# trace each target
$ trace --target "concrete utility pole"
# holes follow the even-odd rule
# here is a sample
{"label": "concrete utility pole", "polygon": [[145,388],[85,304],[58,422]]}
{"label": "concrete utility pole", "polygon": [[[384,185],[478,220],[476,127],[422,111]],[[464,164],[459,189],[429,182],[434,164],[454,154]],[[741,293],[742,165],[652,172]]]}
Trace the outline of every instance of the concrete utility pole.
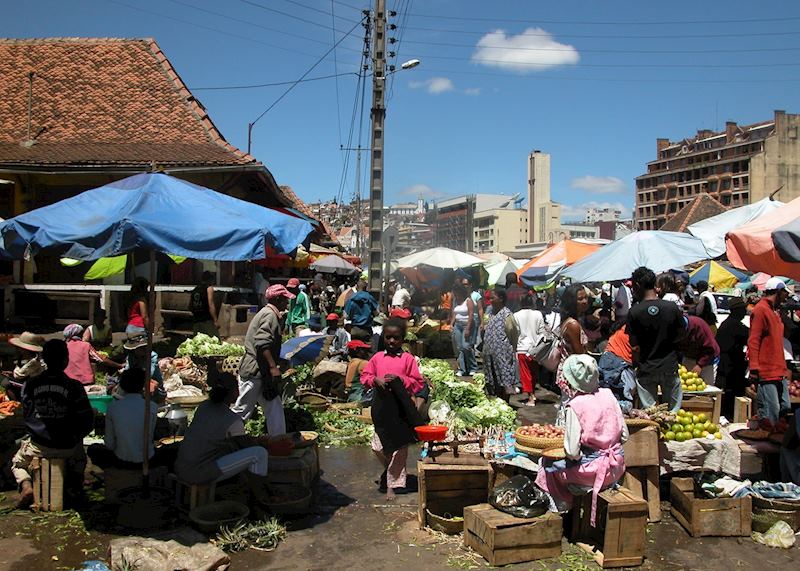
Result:
{"label": "concrete utility pole", "polygon": [[386,73],[386,31],[387,25],[386,0],[376,0],[373,16],[373,89],[371,114],[370,179],[369,262],[369,290],[376,298],[380,297],[382,289],[382,256],[384,169],[384,133]]}

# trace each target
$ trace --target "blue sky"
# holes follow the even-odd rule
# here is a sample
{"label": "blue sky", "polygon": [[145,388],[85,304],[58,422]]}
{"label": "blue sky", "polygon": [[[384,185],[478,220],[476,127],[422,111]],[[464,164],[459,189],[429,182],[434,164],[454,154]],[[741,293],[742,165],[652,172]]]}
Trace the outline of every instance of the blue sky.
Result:
{"label": "blue sky", "polygon": [[[396,11],[397,63],[417,57],[422,65],[394,75],[386,128],[386,202],[414,199],[420,191],[429,199],[478,192],[526,192],[526,156],[533,148],[551,153],[553,198],[565,204],[568,219],[578,217],[586,204],[633,206],[633,178],[644,172],[646,162],[654,159],[656,137],[683,138],[702,128],[722,128],[727,119],[746,124],[771,118],[775,108],[800,114],[800,5],[791,1],[674,1],[669,3],[589,0],[560,2],[444,0],[386,0]],[[293,81],[306,72],[347,30],[356,29],[306,77],[348,74],[299,84],[258,121],[253,132],[253,154],[268,166],[280,184],[291,185],[305,201],[354,196],[353,153],[346,181],[342,184],[343,161],[351,127],[363,30],[357,23],[364,0],[31,0],[20,2],[3,1],[0,35],[8,37],[154,37],[230,143],[247,149],[247,125],[278,99],[288,86],[241,89],[200,89]],[[362,144],[368,147],[367,116]],[[358,118],[351,144],[358,141]]]}

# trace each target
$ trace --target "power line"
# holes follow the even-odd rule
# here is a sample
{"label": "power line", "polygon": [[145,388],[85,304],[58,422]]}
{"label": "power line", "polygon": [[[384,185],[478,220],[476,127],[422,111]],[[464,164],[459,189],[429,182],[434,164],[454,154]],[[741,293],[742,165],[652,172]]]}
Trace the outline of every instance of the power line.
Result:
{"label": "power line", "polygon": [[[286,12],[269,7],[250,0],[239,0],[240,2],[266,11],[274,13],[296,20],[316,26],[327,30],[331,28],[331,26],[317,22]],[[334,28],[336,32],[343,33],[339,30]],[[360,25],[360,22],[356,23]]]}
{"label": "power line", "polygon": [[[340,97],[338,77],[336,77],[335,82],[336,107],[337,111],[338,140],[341,147],[342,144],[341,112],[340,105]],[[331,14],[332,29],[335,23],[335,6],[332,0],[331,3],[330,16]],[[333,49],[334,63],[334,70],[337,75],[338,73],[338,63],[337,50]],[[333,29],[331,31],[334,44],[336,39],[335,31]]]}
{"label": "power line", "polygon": [[[771,31],[769,32],[701,34],[675,34],[657,35],[585,34],[557,34],[559,38],[607,39],[689,39],[722,38],[731,37],[735,38],[750,37],[768,37],[777,36],[800,35],[800,31],[789,31],[779,32]],[[411,26],[408,30],[483,36],[487,34],[486,30],[480,31]],[[546,32],[521,32],[513,37],[550,37],[556,34]],[[421,43],[408,41],[406,43]]]}
{"label": "power line", "polygon": [[360,8],[339,0],[334,0],[334,3],[340,5],[357,10],[362,10],[367,8]]}
{"label": "power line", "polygon": [[[327,46],[328,42],[302,35],[288,32],[280,29],[262,25],[252,21],[234,17],[227,14],[203,8],[190,3],[179,0],[168,0],[171,2],[191,9],[218,17],[224,18],[238,23],[248,25],[257,28],[295,38]],[[344,47],[342,49],[351,49]]]}
{"label": "power line", "polygon": [[247,85],[223,86],[211,86],[193,87],[189,89],[192,91],[199,91],[203,90],[207,91],[216,90],[240,90],[261,88],[288,85],[296,83],[301,83],[310,82],[351,75],[358,75],[358,72],[344,72],[299,80]]}
{"label": "power line", "polygon": [[762,18],[729,19],[717,20],[649,21],[599,21],[577,20],[554,20],[507,18],[488,18],[482,17],[448,16],[428,14],[411,13],[410,15],[421,18],[444,20],[451,20],[485,22],[521,23],[542,24],[600,25],[617,25],[621,26],[630,25],[683,25],[706,24],[753,23],[795,21],[800,19],[800,17]]}
{"label": "power line", "polygon": [[360,25],[364,22],[363,18],[360,22],[355,23],[351,29],[346,33],[330,48],[310,67],[301,75],[299,79],[294,82],[268,107],[252,122],[248,126],[248,154],[250,154],[252,127],[287,95],[314,69],[346,38]]}
{"label": "power line", "polygon": [[[307,5],[296,0],[284,0],[282,1],[307,9],[319,13],[323,14],[327,17],[331,12]],[[357,21],[341,16],[334,16],[335,19],[339,19],[349,23],[353,23]]]}
{"label": "power line", "polygon": [[[579,51],[583,53],[652,54],[683,54],[726,53],[754,53],[773,52],[800,51],[800,47],[782,47],[778,48],[745,48],[723,49],[704,49],[670,50],[604,49],[581,48]],[[556,48],[488,45],[461,44],[445,42],[425,42],[417,41],[412,43],[436,46],[459,47],[474,49],[490,49],[541,52],[572,52],[577,51],[575,47]]]}

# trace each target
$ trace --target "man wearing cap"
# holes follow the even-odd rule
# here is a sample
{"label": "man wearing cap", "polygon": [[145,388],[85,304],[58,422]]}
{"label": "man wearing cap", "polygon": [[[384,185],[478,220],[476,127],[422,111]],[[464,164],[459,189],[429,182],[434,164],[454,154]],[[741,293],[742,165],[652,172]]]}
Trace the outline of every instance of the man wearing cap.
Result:
{"label": "man wearing cap", "polygon": [[352,338],[361,340],[367,343],[371,342],[372,334],[373,317],[378,308],[378,304],[370,293],[366,291],[367,287],[366,281],[360,280],[357,286],[358,292],[349,299],[345,306],[345,311],[347,316],[352,322]]}
{"label": "man wearing cap", "polygon": [[298,278],[290,278],[287,283],[286,289],[293,294],[288,307],[288,313],[286,319],[286,326],[290,335],[295,336],[299,327],[303,327],[306,323],[311,315],[310,303],[307,294],[301,290],[300,282]]}
{"label": "man wearing cap", "polygon": [[19,449],[12,459],[12,471],[21,492],[16,507],[25,508],[31,505],[33,498],[30,469],[33,459],[44,457],[67,459],[67,473],[64,480],[68,493],[82,493],[83,475],[86,462],[82,439],[92,430],[94,416],[86,392],[78,381],[71,379],[64,373],[69,361],[69,353],[66,343],[61,340],[50,340],[44,344],[42,352],[48,370],[36,378],[28,380],[22,390],[23,415],[28,435],[22,442]]}
{"label": "man wearing cap", "polygon": [[333,337],[329,351],[329,355],[332,360],[338,361],[342,360],[347,354],[347,345],[351,340],[350,335],[345,329],[339,327],[339,315],[335,313],[331,313],[327,315],[326,322],[327,326],[324,333]]}
{"label": "man wearing cap", "polygon": [[786,365],[783,344],[784,327],[778,311],[787,297],[786,285],[780,278],[772,277],[766,283],[763,298],[755,305],[751,316],[748,343],[749,373],[750,380],[756,384],[757,390],[756,404],[758,416],[774,425],[778,422],[779,418],[790,411]]}
{"label": "man wearing cap", "polygon": [[236,403],[230,408],[245,421],[250,418],[257,404],[261,405],[265,417],[267,431],[271,437],[286,433],[286,426],[280,392],[281,371],[278,366],[282,336],[282,315],[295,295],[282,285],[277,284],[269,287],[265,293],[267,305],[258,312],[249,325],[245,338],[245,354],[242,358],[239,369],[239,394]]}

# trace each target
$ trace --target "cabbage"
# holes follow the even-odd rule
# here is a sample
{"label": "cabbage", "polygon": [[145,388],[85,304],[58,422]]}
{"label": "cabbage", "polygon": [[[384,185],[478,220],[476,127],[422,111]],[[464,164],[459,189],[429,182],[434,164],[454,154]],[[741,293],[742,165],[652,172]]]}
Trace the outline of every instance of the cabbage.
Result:
{"label": "cabbage", "polygon": [[244,355],[245,351],[243,346],[220,341],[219,337],[207,335],[203,333],[199,333],[193,337],[188,339],[179,345],[177,352],[177,356],[198,356],[202,357],[217,356],[239,356]]}

